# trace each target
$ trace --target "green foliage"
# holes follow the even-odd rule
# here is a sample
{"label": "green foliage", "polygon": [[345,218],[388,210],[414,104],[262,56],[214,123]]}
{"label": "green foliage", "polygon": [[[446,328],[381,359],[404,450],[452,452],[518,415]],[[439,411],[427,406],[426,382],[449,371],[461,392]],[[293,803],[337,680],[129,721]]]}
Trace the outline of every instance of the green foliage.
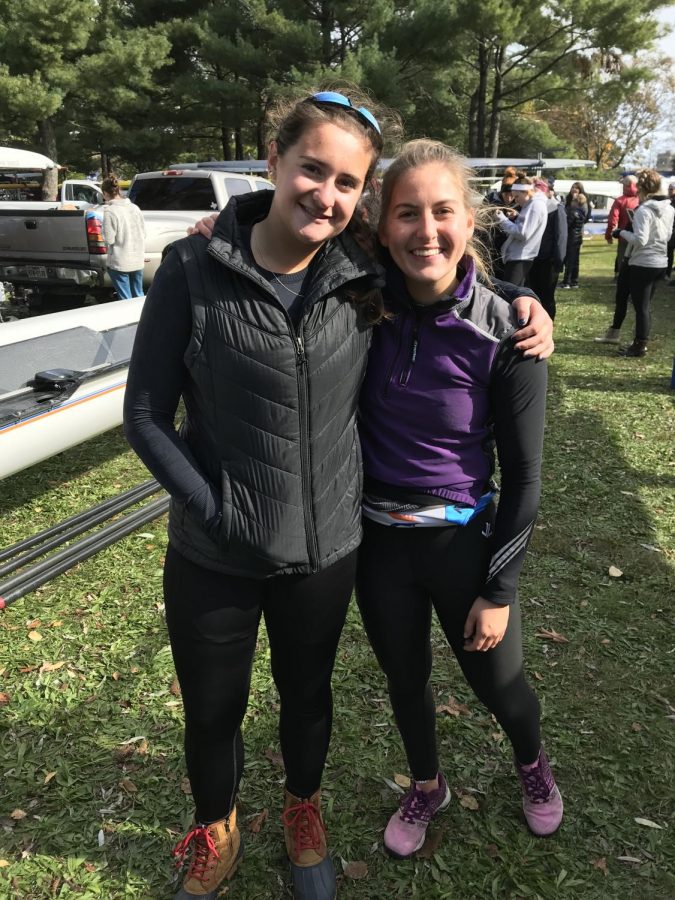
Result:
{"label": "green foliage", "polygon": [[[410,136],[428,135],[444,140],[473,155],[519,154],[571,144],[576,153],[594,153],[588,131],[625,131],[629,98],[647,97],[645,72],[635,67],[622,78],[610,71],[615,59],[649,46],[657,31],[653,12],[666,4],[660,0],[557,0],[553,3],[455,0],[330,0],[43,0],[0,0],[0,141],[28,144],[74,166],[89,169],[97,158],[127,170],[152,168],[177,158],[228,158],[267,153],[262,125],[267,107],[279,94],[340,79],[359,84],[401,114]],[[593,128],[582,128],[573,112],[582,88],[588,88],[589,66],[599,74],[583,105],[598,112]],[[515,124],[524,130],[520,144]],[[616,164],[616,152],[605,161]],[[618,146],[615,137],[603,142]]]}

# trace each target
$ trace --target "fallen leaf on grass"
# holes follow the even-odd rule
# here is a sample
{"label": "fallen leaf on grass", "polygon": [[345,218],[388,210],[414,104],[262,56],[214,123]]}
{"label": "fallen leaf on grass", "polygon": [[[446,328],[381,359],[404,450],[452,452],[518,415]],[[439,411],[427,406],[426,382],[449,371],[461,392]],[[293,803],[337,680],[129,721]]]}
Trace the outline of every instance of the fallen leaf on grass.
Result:
{"label": "fallen leaf on grass", "polygon": [[38,642],[43,639],[42,635],[37,631],[33,630],[28,633],[28,639],[34,642]]}
{"label": "fallen leaf on grass", "polygon": [[191,785],[188,777],[183,777],[180,782],[180,788],[183,793],[187,795],[191,795],[192,793]]}
{"label": "fallen leaf on grass", "polygon": [[53,772],[48,772],[45,776],[43,783],[43,784],[47,784],[55,777],[56,773],[55,771],[51,771]]}
{"label": "fallen leaf on grass", "polygon": [[497,845],[493,843],[486,845],[485,851],[488,856],[495,859],[498,855],[499,849]]}
{"label": "fallen leaf on grass", "polygon": [[431,859],[437,851],[442,843],[443,837],[447,827],[446,825],[442,825],[439,829],[428,829],[424,843],[417,856],[426,859]]}
{"label": "fallen leaf on grass", "polygon": [[395,792],[399,794],[403,794],[404,792],[403,788],[394,781],[382,775],[383,780],[388,787]]}
{"label": "fallen leaf on grass", "polygon": [[608,569],[608,573],[610,577],[615,578],[622,577],[623,571],[616,567],[612,565]]}
{"label": "fallen leaf on grass", "polygon": [[459,803],[463,808],[475,811],[479,809],[479,804],[476,798],[473,794],[461,791],[456,791],[457,795],[459,799]]}
{"label": "fallen leaf on grass", "polygon": [[35,619],[28,622],[26,625],[27,628],[32,630],[37,628],[42,624],[40,619]]}
{"label": "fallen leaf on grass", "polygon": [[596,859],[592,861],[592,866],[597,869],[603,872],[606,878],[608,876],[608,872],[607,861],[605,857],[601,857]]}
{"label": "fallen leaf on grass", "polygon": [[11,698],[9,694],[4,692],[0,692],[0,705],[8,704],[9,703]]}
{"label": "fallen leaf on grass", "polygon": [[619,861],[632,863],[636,863],[638,864],[642,862],[642,860],[638,858],[626,855],[617,857],[618,862]]}
{"label": "fallen leaf on grass", "polygon": [[26,812],[18,808],[16,808],[10,813],[10,817],[15,821],[19,821],[23,819],[27,816]]}
{"label": "fallen leaf on grass", "polygon": [[353,861],[343,866],[344,875],[348,878],[355,880],[366,878],[368,874],[368,867],[366,863],[362,861]]}
{"label": "fallen leaf on grass", "polygon": [[636,823],[643,826],[661,830],[665,827],[649,819],[638,817],[637,816],[634,820]]}
{"label": "fallen leaf on grass", "polygon": [[40,674],[48,672],[56,671],[60,669],[65,665],[65,661],[60,661],[52,663],[46,661],[42,663],[39,669]]}
{"label": "fallen leaf on grass", "polygon": [[282,754],[280,752],[274,751],[269,747],[265,752],[264,756],[274,765],[284,769],[284,762]]}
{"label": "fallen leaf on grass", "polygon": [[401,787],[408,790],[411,786],[411,781],[409,777],[405,775],[401,774],[395,774],[394,778],[394,782]]}
{"label": "fallen leaf on grass", "polygon": [[570,641],[563,635],[557,632],[553,629],[545,629],[545,628],[538,632],[535,632],[535,636],[543,639],[550,640],[557,643],[566,643]]}
{"label": "fallen leaf on grass", "polygon": [[539,673],[540,672],[534,671],[534,676],[536,680],[541,681],[543,680],[543,676]]}
{"label": "fallen leaf on grass", "polygon": [[255,816],[248,826],[249,831],[256,834],[260,832],[262,826],[268,818],[268,809],[264,809]]}
{"label": "fallen leaf on grass", "polygon": [[128,793],[132,794],[138,792],[138,788],[130,779],[124,778],[119,782],[119,786]]}
{"label": "fallen leaf on grass", "polygon": [[661,553],[663,552],[660,548],[650,544],[642,543],[641,542],[640,546],[649,551],[654,552]]}
{"label": "fallen leaf on grass", "polygon": [[9,861],[4,859],[0,859],[0,868],[4,868],[9,866],[10,865]]}
{"label": "fallen leaf on grass", "polygon": [[448,700],[448,704],[437,706],[436,711],[439,714],[444,712],[450,715],[457,717],[463,714],[470,714],[470,710],[468,706],[458,702],[449,694]]}
{"label": "fallen leaf on grass", "polygon": [[175,677],[171,685],[170,690],[171,694],[177,697],[181,695],[181,691],[179,683],[177,677]]}

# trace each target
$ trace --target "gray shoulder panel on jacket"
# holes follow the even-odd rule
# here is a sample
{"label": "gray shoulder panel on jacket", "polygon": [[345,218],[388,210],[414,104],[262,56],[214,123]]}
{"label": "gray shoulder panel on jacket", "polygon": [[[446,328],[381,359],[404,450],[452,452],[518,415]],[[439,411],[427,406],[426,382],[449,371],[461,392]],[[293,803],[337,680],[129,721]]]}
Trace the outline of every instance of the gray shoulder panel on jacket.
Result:
{"label": "gray shoulder panel on jacket", "polygon": [[456,308],[456,315],[478,332],[495,343],[499,343],[516,330],[517,326],[516,314],[511,304],[484,286],[477,283],[470,298]]}

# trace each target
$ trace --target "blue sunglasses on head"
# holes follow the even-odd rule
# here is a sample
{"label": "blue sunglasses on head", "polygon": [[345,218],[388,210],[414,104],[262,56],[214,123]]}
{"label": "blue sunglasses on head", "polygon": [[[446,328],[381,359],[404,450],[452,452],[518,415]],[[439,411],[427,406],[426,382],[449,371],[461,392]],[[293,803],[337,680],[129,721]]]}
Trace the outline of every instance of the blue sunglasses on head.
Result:
{"label": "blue sunglasses on head", "polygon": [[323,91],[313,95],[308,99],[321,104],[330,104],[344,107],[355,112],[381,136],[381,130],[379,124],[373,115],[367,108],[363,107],[356,108],[346,96],[340,93],[331,91]]}

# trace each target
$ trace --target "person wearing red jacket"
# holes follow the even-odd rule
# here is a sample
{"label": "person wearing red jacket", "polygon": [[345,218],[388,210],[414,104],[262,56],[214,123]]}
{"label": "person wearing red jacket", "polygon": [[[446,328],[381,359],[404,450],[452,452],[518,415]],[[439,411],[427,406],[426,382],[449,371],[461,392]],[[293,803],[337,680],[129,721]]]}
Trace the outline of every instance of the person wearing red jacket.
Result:
{"label": "person wearing red jacket", "polygon": [[[637,178],[633,175],[628,175],[623,180],[623,195],[615,199],[609,213],[607,228],[605,234],[605,239],[610,245],[613,241],[612,232],[618,229],[627,229],[632,219],[632,213],[639,203],[637,192]],[[618,238],[618,243],[614,269],[617,277],[620,270],[627,244],[622,238]]]}

